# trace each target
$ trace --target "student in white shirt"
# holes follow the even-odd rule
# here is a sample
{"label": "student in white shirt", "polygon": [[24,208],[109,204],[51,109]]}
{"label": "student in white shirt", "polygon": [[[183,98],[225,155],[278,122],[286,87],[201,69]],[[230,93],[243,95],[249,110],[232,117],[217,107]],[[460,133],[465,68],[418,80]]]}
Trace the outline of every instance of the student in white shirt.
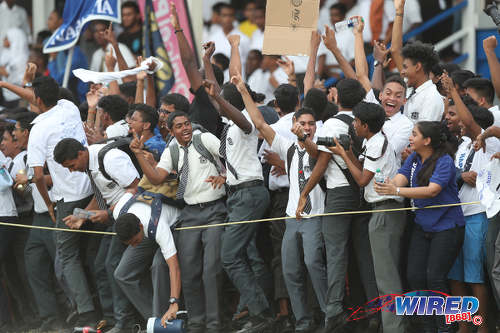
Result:
{"label": "student in white shirt", "polygon": [[[152,184],[158,185],[165,181],[170,173],[176,172],[179,177],[179,184],[176,198],[183,198],[186,205],[181,211],[178,221],[180,227],[217,224],[225,222],[227,215],[224,199],[225,191],[223,185],[226,179],[221,175],[220,162],[220,140],[210,133],[194,134],[188,114],[180,111],[175,111],[168,116],[167,124],[176,141],[165,150],[157,166],[153,167],[144,157],[142,150],[144,138],[134,138],[130,146],[137,158],[144,173]],[[220,299],[220,279],[222,274],[221,255],[221,242],[222,228],[203,228],[196,230],[184,230],[179,232],[177,241],[180,267],[183,275],[182,286],[190,323],[191,329],[205,332],[218,331],[221,325]],[[174,149],[177,149],[178,162],[176,166],[173,159]],[[197,141],[202,147],[198,146]]]}
{"label": "student in white shirt", "polygon": [[393,26],[391,53],[394,60],[401,74],[406,80],[409,88],[407,92],[407,101],[404,108],[404,115],[408,117],[414,124],[420,121],[441,121],[444,111],[444,103],[443,98],[438,91],[435,85],[429,77],[432,67],[439,63],[439,57],[433,46],[429,44],[424,44],[419,41],[408,44],[403,48],[403,21],[405,6],[405,0],[399,0],[395,1],[396,13]]}
{"label": "student in white shirt", "polygon": [[[325,241],[328,275],[327,324],[325,333],[346,326],[348,315],[344,312],[343,305],[345,278],[347,268],[348,248],[347,243],[352,234],[356,256],[364,289],[368,300],[378,297],[378,293],[373,268],[372,257],[366,255],[370,250],[368,232],[367,216],[357,215],[332,215],[323,218],[322,233]],[[317,162],[306,185],[301,194],[295,216],[300,219],[307,201],[307,196],[326,173],[327,187],[325,213],[352,211],[356,207],[360,206],[359,192],[350,183],[344,172],[348,173],[346,165],[342,158],[338,156],[332,156],[332,152],[326,147],[320,146]],[[330,119],[325,122],[318,134],[319,137],[337,137],[349,134],[349,125],[342,118],[351,118],[353,122],[352,108],[364,99],[365,92],[359,81],[352,79],[343,79],[337,83],[339,111],[336,117]]]}
{"label": "student in white shirt", "polygon": [[500,126],[500,110],[498,105],[493,105],[494,100],[495,96],[494,88],[492,83],[489,79],[483,78],[473,78],[464,82],[464,86],[466,89],[466,94],[468,95],[477,102],[479,106],[486,108],[493,114],[494,120],[494,125],[498,127]]}
{"label": "student in white shirt", "polygon": [[[296,320],[295,328],[296,332],[303,332],[313,329],[312,316],[307,309],[304,280],[303,276],[306,266],[322,311],[326,313],[326,268],[323,258],[323,243],[321,235],[321,218],[313,218],[306,223],[302,223],[293,218],[288,218],[286,224],[286,228],[283,238],[281,253],[283,272],[293,310]],[[294,113],[293,127],[288,130],[301,137],[293,141],[275,132],[265,121],[260,112],[252,101],[248,92],[238,77],[233,79],[242,95],[246,107],[255,126],[274,151],[284,160],[290,179],[289,199],[286,211],[287,216],[293,217],[300,193],[300,187],[304,185],[311,171],[310,166],[311,165],[309,151],[315,155],[317,154],[317,147],[311,140],[314,136],[316,128],[316,122],[312,110],[306,107]],[[324,203],[324,191],[317,185],[310,197],[310,209],[309,214],[318,214],[323,211]],[[293,157],[288,166],[288,157],[290,149],[293,149]],[[297,242],[297,237],[302,237],[302,250]],[[300,261],[303,254],[304,262]],[[299,186],[299,180],[304,184]],[[299,173],[305,176],[300,178]]]}
{"label": "student in white shirt", "polygon": [[[387,209],[402,208],[403,204],[400,198],[392,196],[382,196],[375,192],[374,187],[376,173],[380,173],[383,177],[391,179],[396,175],[398,168],[396,161],[396,155],[389,140],[382,130],[386,115],[383,109],[378,104],[362,102],[353,107],[354,125],[357,136],[365,139],[363,152],[360,156],[360,162],[351,160],[344,149],[337,141],[336,146],[329,148],[333,153],[342,157],[354,179],[360,187],[364,187],[364,198],[373,209],[382,210]],[[406,214],[403,210],[398,212],[388,212],[372,213],[368,227],[369,231],[371,249],[378,291],[380,296],[396,294],[401,294],[403,289],[400,277],[399,261],[401,249],[400,245],[402,235],[405,229]],[[382,311],[383,332],[404,332],[404,324],[402,318],[397,316],[390,312]]]}
{"label": "student in white shirt", "polygon": [[[41,195],[46,203],[50,216],[59,228],[67,228],[62,219],[71,214],[74,208],[85,208],[92,199],[92,191],[89,179],[84,173],[78,172],[72,173],[54,161],[53,151],[56,144],[62,139],[68,137],[73,137],[83,144],[88,144],[81,120],[78,108],[71,102],[63,99],[58,101],[59,95],[59,87],[53,78],[45,77],[38,77],[33,82],[34,97],[41,113],[32,123],[34,124],[30,132],[28,144],[28,153],[27,164],[34,169],[34,180]],[[75,298],[79,315],[77,324],[82,326],[93,325],[97,320],[92,299],[82,265],[80,255],[80,242],[81,238],[80,234],[60,231],[56,233],[57,250],[61,257],[63,271],[69,287]],[[53,182],[53,188],[57,195],[57,222],[54,210],[54,204],[48,194],[43,169],[46,162]]]}
{"label": "student in white shirt", "polygon": [[118,95],[108,95],[100,98],[97,107],[103,110],[102,114],[101,123],[105,129],[105,137],[110,138],[120,136],[127,136],[129,131],[129,124],[125,121],[125,117],[129,111],[128,107],[128,103],[122,98]]}
{"label": "student in white shirt", "polygon": [[[19,28],[12,27],[6,31],[6,35],[1,37],[0,43],[3,44],[3,49],[0,53],[0,79],[3,81],[20,86],[23,82],[23,78],[29,54],[29,48],[27,37],[23,31]],[[10,108],[16,108],[20,100],[19,96],[9,90],[3,89],[4,102],[3,106]]]}

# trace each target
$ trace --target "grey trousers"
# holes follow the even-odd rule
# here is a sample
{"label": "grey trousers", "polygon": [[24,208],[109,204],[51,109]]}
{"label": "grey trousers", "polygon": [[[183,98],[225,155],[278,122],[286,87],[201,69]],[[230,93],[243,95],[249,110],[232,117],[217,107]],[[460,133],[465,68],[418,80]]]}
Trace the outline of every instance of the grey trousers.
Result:
{"label": "grey trousers", "polygon": [[[232,282],[238,290],[248,308],[251,315],[257,315],[270,307],[264,291],[259,284],[256,277],[247,259],[247,248],[253,239],[256,233],[258,225],[254,223],[250,224],[232,225],[226,227],[222,237],[221,256],[223,266]],[[264,186],[255,186],[257,187],[244,188],[237,191],[229,196],[227,202],[229,221],[244,221],[262,218],[269,204],[269,194],[267,190]]]}
{"label": "grey trousers", "polygon": [[[221,263],[221,236],[224,230],[220,227],[209,228],[179,231],[177,238],[177,248],[182,277],[182,286],[189,319],[189,326],[194,327],[204,327],[208,330],[216,330],[221,328],[221,287],[223,271]],[[226,221],[226,208],[223,201],[219,200],[218,202],[208,206],[190,205],[184,207],[179,216],[179,227],[184,227],[222,223]]]}
{"label": "grey trousers", "polygon": [[500,213],[493,218],[489,219],[488,228],[485,241],[486,263],[487,270],[492,285],[494,297],[498,308],[500,308],[500,242],[499,238],[500,234]]}
{"label": "grey trousers", "polygon": [[[80,251],[81,241],[83,237],[80,233],[56,231],[56,247],[60,257],[64,276],[70,289],[75,301],[77,305],[77,310],[79,314],[95,310],[88,284],[87,278],[84,272],[83,265],[80,255]],[[62,200],[57,202],[57,228],[69,229],[62,220],[67,216],[72,214],[74,207],[85,208],[93,196],[86,197],[88,198],[73,202],[63,202]]]}
{"label": "grey trousers", "polygon": [[500,213],[496,215],[496,216],[489,220],[489,222],[486,240],[486,249],[487,269],[490,274],[493,291],[498,306],[500,309]]}
{"label": "grey trousers", "polygon": [[[400,269],[399,265],[400,261],[401,240],[406,224],[406,211],[398,211],[396,212],[389,212],[373,213],[369,222],[369,235],[375,275],[379,296],[394,294],[401,294],[403,291],[400,274]],[[391,312],[387,311],[382,311],[381,316],[384,333],[403,333],[405,329],[402,316],[397,316]],[[384,204],[376,207],[377,210],[384,209],[402,208],[404,205],[395,201],[390,203]]]}
{"label": "grey trousers", "polygon": [[168,310],[170,294],[170,279],[168,266],[158,245],[155,240],[144,237],[143,241],[136,247],[128,246],[124,252],[114,274],[117,283],[129,300],[143,317],[146,320],[151,317],[161,317]]}
{"label": "grey trousers", "polygon": [[[352,240],[358,268],[367,299],[370,300],[378,297],[378,292],[376,284],[370,243],[368,233],[368,227],[369,215],[364,215],[356,214],[354,215],[347,215],[327,216],[323,217],[323,226],[322,231],[326,249],[328,282],[327,305],[327,318],[331,318],[343,311],[343,301],[345,294],[345,279],[347,271],[348,255],[348,242],[351,237]],[[359,209],[359,199],[350,187],[346,186],[333,189],[328,189],[325,209],[325,213],[351,211]]]}
{"label": "grey trousers", "polygon": [[[25,247],[24,254],[28,279],[34,294],[40,318],[43,320],[50,318],[57,318],[59,315],[54,283],[54,266],[56,247],[55,238],[53,232],[49,230],[32,229]],[[52,227],[55,226],[48,213],[40,214],[34,213],[33,218],[33,226]]]}
{"label": "grey trousers", "polygon": [[296,319],[295,329],[307,329],[311,326],[313,319],[312,315],[309,310],[307,300],[307,279],[305,270],[307,269],[318,303],[322,311],[326,313],[327,277],[326,263],[324,259],[324,244],[321,232],[322,228],[322,219],[320,216],[300,221],[292,218],[286,220],[286,228],[282,244],[282,259],[284,278],[289,294],[293,312]]}

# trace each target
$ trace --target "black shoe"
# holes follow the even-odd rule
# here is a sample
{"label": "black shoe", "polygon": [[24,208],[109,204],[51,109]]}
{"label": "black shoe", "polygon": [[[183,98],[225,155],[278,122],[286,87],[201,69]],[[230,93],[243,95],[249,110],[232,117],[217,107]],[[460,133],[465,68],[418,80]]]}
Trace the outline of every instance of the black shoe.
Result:
{"label": "black shoe", "polygon": [[263,315],[258,315],[256,316],[251,316],[249,320],[241,329],[236,332],[239,333],[258,333],[265,332],[266,330],[270,330],[273,327],[274,321],[272,317],[262,316]]}
{"label": "black shoe", "polygon": [[75,324],[74,323],[75,327],[91,327],[95,329],[98,321],[95,311],[90,311],[80,314],[79,314],[78,318]]}
{"label": "black shoe", "polygon": [[294,326],[290,318],[290,316],[279,316],[276,320],[275,322],[276,332],[285,333],[292,333],[295,331]]}
{"label": "black shoe", "polygon": [[44,332],[57,331],[57,332],[61,331],[64,327],[63,323],[57,318],[49,318],[45,320],[44,320],[41,326],[40,327],[40,332]]}
{"label": "black shoe", "polygon": [[337,315],[333,317],[328,318],[327,321],[326,325],[322,332],[325,333],[336,333],[341,332],[342,328],[344,328],[348,323],[348,315],[344,312],[342,312]]}

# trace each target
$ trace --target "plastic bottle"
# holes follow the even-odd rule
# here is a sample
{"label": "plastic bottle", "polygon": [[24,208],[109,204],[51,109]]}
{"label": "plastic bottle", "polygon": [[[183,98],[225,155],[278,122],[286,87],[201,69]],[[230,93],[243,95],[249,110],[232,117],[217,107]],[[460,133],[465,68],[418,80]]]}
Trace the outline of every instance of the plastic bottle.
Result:
{"label": "plastic bottle", "polygon": [[375,182],[380,183],[384,183],[385,181],[385,176],[381,171],[380,169],[377,169],[375,175]]}
{"label": "plastic bottle", "polygon": [[101,333],[102,331],[98,329],[94,329],[90,327],[75,327],[73,331],[73,333]]}
{"label": "plastic bottle", "polygon": [[333,30],[337,33],[346,30],[351,29],[358,25],[358,23],[359,23],[357,18],[352,18],[336,23],[333,28]]}
{"label": "plastic bottle", "polygon": [[[28,185],[26,184],[20,184],[18,185],[17,186],[17,190],[22,191],[24,191]],[[26,174],[26,170],[24,169],[20,169],[17,174],[19,175],[23,175]]]}

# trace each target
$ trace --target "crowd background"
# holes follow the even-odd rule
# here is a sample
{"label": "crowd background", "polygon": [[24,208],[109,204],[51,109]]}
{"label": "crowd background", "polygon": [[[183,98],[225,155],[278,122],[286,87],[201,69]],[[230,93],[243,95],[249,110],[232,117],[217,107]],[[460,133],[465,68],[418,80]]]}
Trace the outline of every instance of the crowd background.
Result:
{"label": "crowd background", "polygon": [[[47,19],[47,29],[33,35],[30,14],[13,0],[0,2],[0,152],[0,162],[15,181],[11,189],[0,192],[0,221],[25,224],[62,227],[117,232],[119,237],[75,236],[1,226],[0,233],[1,286],[0,291],[0,332],[61,332],[73,326],[101,325],[111,332],[133,332],[133,324],[154,316],[169,320],[180,307],[188,308],[188,332],[341,332],[345,330],[364,332],[469,332],[468,324],[444,325],[442,318],[402,320],[385,312],[348,325],[347,309],[383,295],[418,289],[432,289],[455,295],[473,295],[480,300],[479,314],[485,319],[477,332],[495,332],[499,324],[500,216],[487,219],[484,206],[423,211],[322,218],[301,224],[300,214],[330,213],[367,208],[378,209],[476,201],[478,197],[475,185],[478,172],[500,153],[500,112],[496,103],[500,89],[500,66],[496,53],[498,41],[493,35],[483,41],[491,81],[452,62],[463,52],[459,42],[437,53],[432,46],[462,27],[459,15],[453,16],[403,44],[402,36],[460,1],[394,0],[320,0],[318,31],[312,34],[310,56],[262,55],[265,24],[265,1],[203,1],[202,59],[191,50],[174,13],[171,21],[192,95],[156,94],[155,75],[144,72],[103,85],[83,82],[71,74],[67,88],[62,87],[68,51],[42,54],[43,44],[62,23],[63,3],[59,2]],[[136,1],[124,1],[121,8],[122,24],[93,21],[75,46],[71,67],[100,72],[116,72],[137,66],[143,59],[143,19]],[[153,184],[169,183],[170,174],[179,174],[179,191],[163,205],[169,227],[288,216],[287,221],[196,232],[171,232],[165,227],[150,230],[153,207],[130,206],[129,213],[119,217],[117,208],[143,175]],[[104,162],[105,174],[95,162],[105,140],[128,135],[129,157],[115,153]],[[355,16],[361,24],[336,34],[332,29],[336,23]],[[70,215],[74,206],[96,212],[90,223]],[[365,149],[356,154],[338,141],[349,133],[353,148]],[[319,138],[337,137],[336,146],[316,142]],[[200,159],[189,157],[189,167],[185,167],[189,149],[195,149]],[[386,183],[373,180],[380,171]],[[178,147],[176,166],[172,146]],[[178,208],[175,198],[188,204]],[[144,257],[144,266],[134,264]],[[140,275],[150,280],[144,285]]]}

